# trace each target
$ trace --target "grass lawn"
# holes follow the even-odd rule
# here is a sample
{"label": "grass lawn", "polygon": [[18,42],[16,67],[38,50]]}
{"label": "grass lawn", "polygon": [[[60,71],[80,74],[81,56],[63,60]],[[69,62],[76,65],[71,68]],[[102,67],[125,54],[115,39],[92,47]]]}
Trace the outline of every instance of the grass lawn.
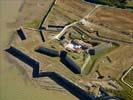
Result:
{"label": "grass lawn", "polygon": [[36,19],[31,22],[24,25],[25,27],[38,28],[39,25],[41,21],[41,19]]}
{"label": "grass lawn", "polygon": [[68,56],[80,67],[82,67],[84,63],[85,55],[84,54],[86,53],[82,52],[78,53],[68,52]]}
{"label": "grass lawn", "polygon": [[96,55],[92,56],[91,55],[91,60],[88,64],[84,69],[82,73],[86,75],[89,74],[89,73],[98,59],[100,59],[100,58],[113,50],[119,46],[116,44],[114,44],[113,43],[112,48],[107,49],[103,51],[97,53]]}

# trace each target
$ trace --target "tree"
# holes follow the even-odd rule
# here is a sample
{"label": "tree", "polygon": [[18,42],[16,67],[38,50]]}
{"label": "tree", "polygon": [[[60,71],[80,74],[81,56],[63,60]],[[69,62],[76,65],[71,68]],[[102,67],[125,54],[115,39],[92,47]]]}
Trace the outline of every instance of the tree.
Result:
{"label": "tree", "polygon": [[125,2],[128,0],[95,0],[96,3],[99,3],[105,5],[115,6],[123,8],[126,6],[124,5],[128,2]]}

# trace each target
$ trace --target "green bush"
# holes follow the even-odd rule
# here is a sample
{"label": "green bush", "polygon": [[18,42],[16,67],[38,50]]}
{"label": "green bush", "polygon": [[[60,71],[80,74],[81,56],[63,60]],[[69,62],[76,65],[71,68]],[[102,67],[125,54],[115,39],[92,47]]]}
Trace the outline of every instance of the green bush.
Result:
{"label": "green bush", "polygon": [[95,0],[95,3],[98,3],[104,5],[115,6],[121,8],[126,8],[126,4],[127,4],[126,0]]}

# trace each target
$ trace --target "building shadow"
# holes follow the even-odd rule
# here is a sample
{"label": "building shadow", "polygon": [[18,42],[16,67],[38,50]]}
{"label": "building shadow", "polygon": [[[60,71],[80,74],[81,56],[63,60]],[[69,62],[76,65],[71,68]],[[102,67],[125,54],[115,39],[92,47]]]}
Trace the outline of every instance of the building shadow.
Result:
{"label": "building shadow", "polygon": [[59,52],[53,49],[51,49],[43,47],[39,47],[39,48],[35,50],[37,52],[51,57],[59,57]]}
{"label": "building shadow", "polygon": [[67,56],[67,52],[65,51],[58,52],[57,50],[47,48],[43,47],[39,47],[39,48],[35,50],[35,51],[48,56],[53,57],[60,57],[60,61],[69,69],[74,73],[76,74],[80,74],[81,72],[81,71],[80,67],[76,64],[75,63],[74,61]]}
{"label": "building shadow", "polygon": [[20,28],[18,29],[17,30],[18,36],[19,36],[21,40],[26,40],[26,35],[23,30],[24,29]]}
{"label": "building shadow", "polygon": [[81,72],[80,68],[69,58],[67,57],[63,58],[61,58],[60,61],[69,69],[74,73],[76,74],[80,74]]}
{"label": "building shadow", "polygon": [[81,74],[81,70],[79,66],[71,59],[67,56],[67,52],[65,51],[61,51],[60,54],[60,61],[68,68],[74,73],[77,74]]}
{"label": "building shadow", "polygon": [[69,92],[75,96],[80,100],[95,100],[95,99],[94,95],[88,93],[79,87],[75,85],[75,84],[71,82],[67,79],[59,74],[55,72],[43,72],[38,74],[40,75],[37,77],[48,77],[64,88],[69,91]]}
{"label": "building shadow", "polygon": [[33,68],[33,70],[32,74],[33,78],[46,77],[48,77],[54,81],[58,84],[65,88],[66,89],[71,93],[77,97],[81,100],[94,100],[93,97],[94,96],[92,96],[85,91],[80,88],[72,83],[72,82],[69,81],[60,75],[54,72],[39,72],[39,62],[36,61],[25,54],[19,50],[14,47],[11,46],[10,48],[5,50],[5,51],[9,53],[26,64]]}
{"label": "building shadow", "polygon": [[17,49],[16,48],[11,46],[11,47],[5,50],[5,51],[9,53],[21,61],[33,68],[33,72],[32,75],[33,77],[37,77],[39,74],[39,62],[28,56],[21,51]]}
{"label": "building shadow", "polygon": [[52,4],[50,5],[48,10],[45,15],[44,15],[40,24],[39,25],[38,29],[41,29],[42,27],[42,26],[46,20],[48,16],[54,5],[56,1],[57,0],[53,0]]}
{"label": "building shadow", "polygon": [[41,38],[42,42],[45,42],[45,38],[43,33],[42,30],[39,30],[39,31]]}
{"label": "building shadow", "polygon": [[62,25],[63,26],[59,25],[48,25],[48,27],[50,27],[54,28],[52,27],[57,28],[64,28],[66,26]]}

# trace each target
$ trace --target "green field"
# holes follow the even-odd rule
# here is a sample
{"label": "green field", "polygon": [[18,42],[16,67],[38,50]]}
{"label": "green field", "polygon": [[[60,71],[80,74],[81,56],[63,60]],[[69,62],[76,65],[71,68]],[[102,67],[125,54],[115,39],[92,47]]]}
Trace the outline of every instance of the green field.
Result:
{"label": "green field", "polygon": [[89,74],[89,73],[93,67],[97,60],[104,56],[116,48],[119,47],[117,44],[113,44],[112,47],[113,48],[109,48],[100,52],[99,51],[96,55],[92,56],[91,55],[91,60],[88,64],[84,69],[82,73],[85,74]]}

